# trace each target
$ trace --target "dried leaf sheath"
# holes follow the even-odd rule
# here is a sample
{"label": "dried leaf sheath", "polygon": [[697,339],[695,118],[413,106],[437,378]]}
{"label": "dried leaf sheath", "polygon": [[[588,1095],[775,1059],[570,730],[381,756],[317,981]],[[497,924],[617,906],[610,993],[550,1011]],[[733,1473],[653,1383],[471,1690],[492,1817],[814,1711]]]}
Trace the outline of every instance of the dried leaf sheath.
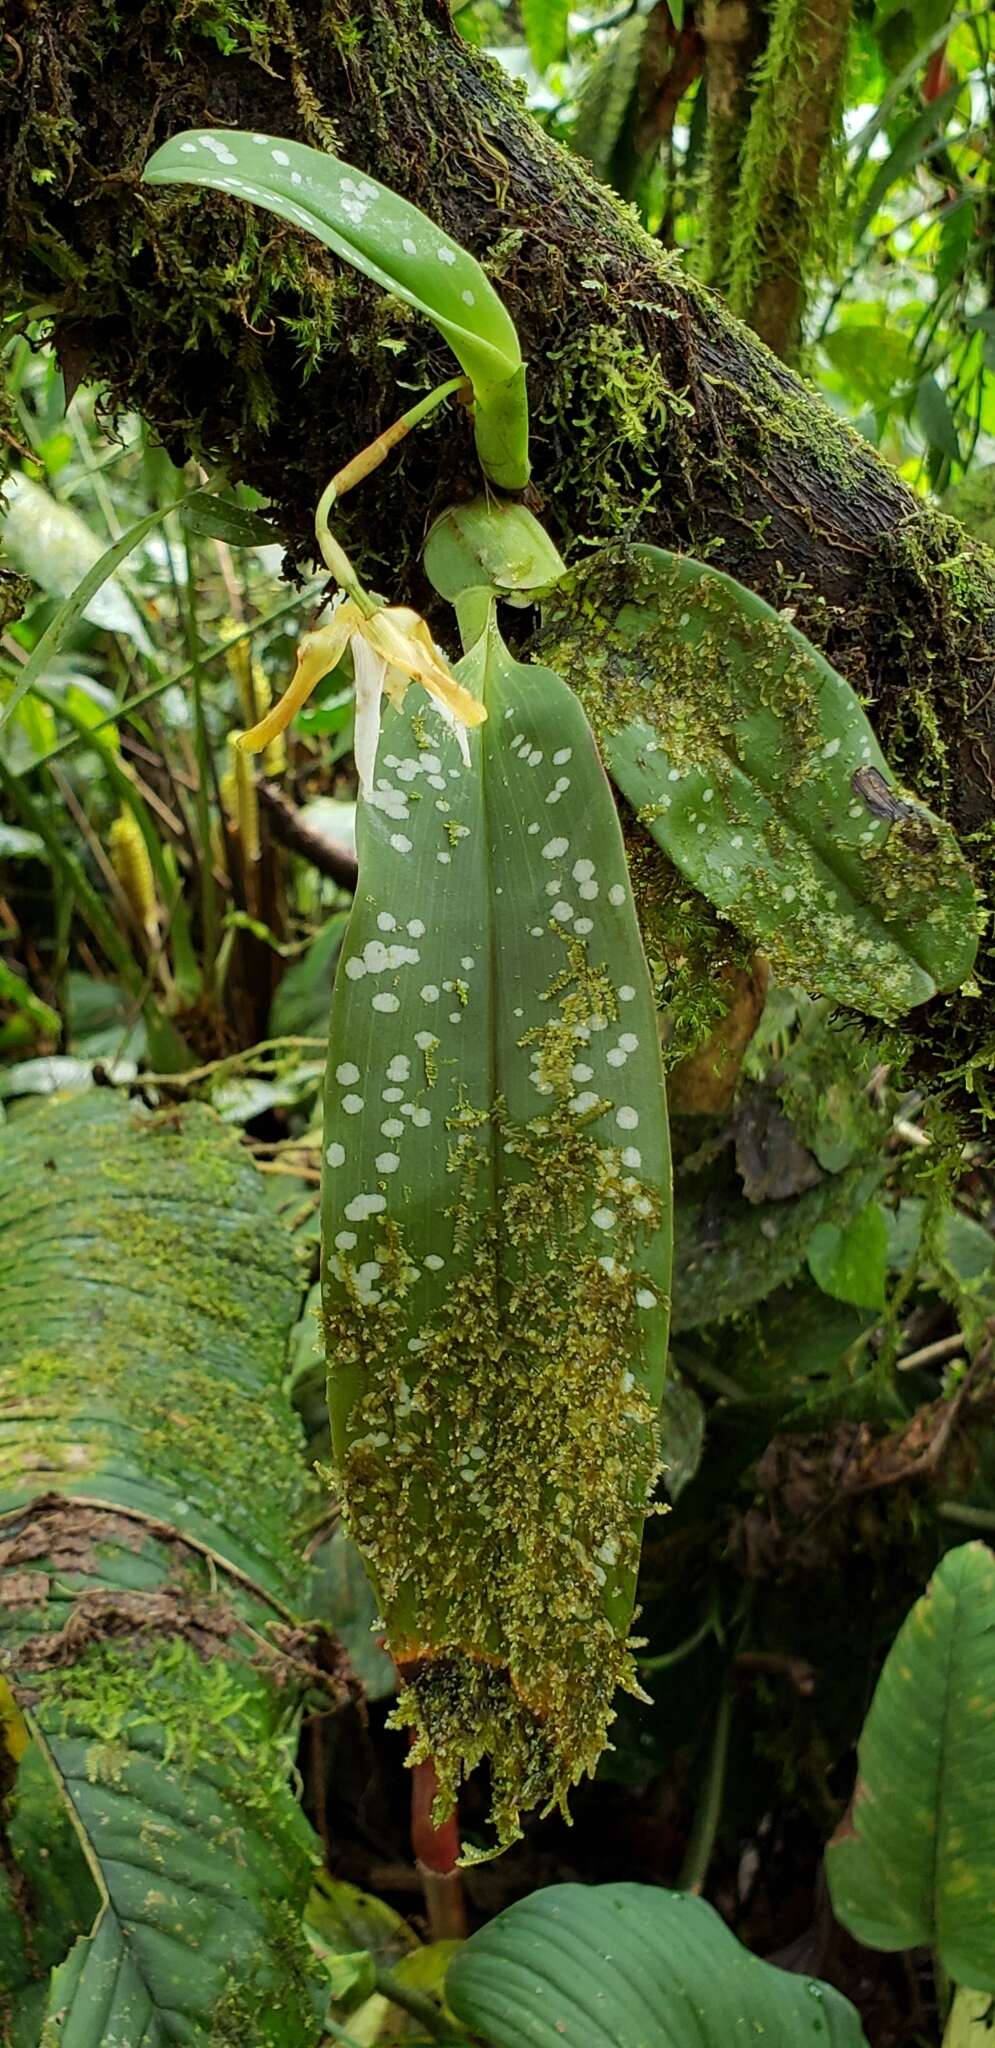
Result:
{"label": "dried leaf sheath", "polygon": [[670,1165],[656,1019],[611,795],[578,699],[549,671],[512,662],[491,619],[458,674],[487,703],[488,721],[470,735],[471,769],[433,709],[386,710],[375,797],[361,824],[361,880],[334,996],[326,1117],[325,1308],[334,1442],[348,1514],[378,1587],[393,1653],[410,1671],[399,1712],[435,1756],[447,1801],[464,1770],[490,1757],[498,1838],[514,1835],[519,1808],[562,1798],[603,1749],[616,1687],[633,1684],[626,1644],[645,1506],[657,1464],[656,1418],[664,1372],[670,1248]]}

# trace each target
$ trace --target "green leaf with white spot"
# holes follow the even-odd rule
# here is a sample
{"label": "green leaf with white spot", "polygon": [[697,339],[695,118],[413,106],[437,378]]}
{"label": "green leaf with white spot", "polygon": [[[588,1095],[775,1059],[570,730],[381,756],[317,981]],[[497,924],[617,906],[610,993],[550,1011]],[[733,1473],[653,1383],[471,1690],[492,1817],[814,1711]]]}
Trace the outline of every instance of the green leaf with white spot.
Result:
{"label": "green leaf with white spot", "polygon": [[628,1882],[597,1886],[555,1885],[516,1902],[474,1934],[451,1961],[446,1980],[446,1999],[459,2020],[494,2048],[730,2048],[733,2042],[763,2040],[781,2048],[867,2048],[857,2014],[847,2000],[828,1985],[775,1968],[741,1946],[711,1906],[693,1895]]}
{"label": "green leaf with white spot", "polygon": [[397,1712],[438,1766],[443,1802],[452,1801],[461,1773],[490,1758],[497,1839],[513,1837],[521,1808],[557,1802],[599,1758],[618,1686],[635,1687],[628,1639],[643,1518],[658,1462],[657,1419],[664,1374],[670,1258],[670,1164],[656,1014],[634,911],[617,815],[591,732],[577,699],[551,671],[514,662],[498,634],[491,603],[476,593],[478,636],[456,673],[487,704],[488,720],[469,734],[470,767],[437,712],[415,693],[385,713],[373,801],[360,809],[360,881],[334,990],[325,1119],[324,1304],[333,1440],[350,1525],[376,1584],[391,1650],[408,1680]]}
{"label": "green leaf with white spot", "polygon": [[515,326],[479,262],[419,210],[385,186],[330,154],[287,139],[235,130],[194,130],[175,135],[152,155],[142,176],[149,185],[183,184],[209,188],[260,205],[286,222],[313,235],[340,258],[432,321],[474,385],[476,447],[485,475],[501,489],[523,489],[528,480],[528,422],[524,367]]}
{"label": "green leaf with white spot", "polygon": [[856,693],[788,621],[720,571],[654,548],[638,547],[588,562],[553,592],[545,607],[540,651],[577,690],[595,728],[611,775],[641,820],[688,880],[763,951],[777,974],[886,1021],[965,981],[977,950],[978,916],[972,875],[948,826],[923,807],[899,796]]}
{"label": "green leaf with white spot", "polygon": [[882,1671],[858,1747],[858,1781],[850,1810],[827,1852],[827,1870],[835,1914],[867,1946],[888,1951],[923,1946],[933,1947],[950,1979],[978,1990],[995,1991],[995,1556],[977,1541],[947,1553],[899,1633]]}

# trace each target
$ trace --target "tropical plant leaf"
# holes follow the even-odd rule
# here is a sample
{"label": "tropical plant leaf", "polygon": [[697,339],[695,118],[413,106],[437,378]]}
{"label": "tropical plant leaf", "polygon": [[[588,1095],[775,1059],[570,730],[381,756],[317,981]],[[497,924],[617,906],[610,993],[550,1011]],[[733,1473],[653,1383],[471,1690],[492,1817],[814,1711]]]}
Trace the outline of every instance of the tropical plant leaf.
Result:
{"label": "tropical plant leaf", "polygon": [[[295,1710],[302,1683],[280,1630],[303,1577],[294,1533],[307,1493],[298,1435],[280,1383],[300,1286],[293,1240],[276,1223],[238,1144],[204,1108],[152,1117],[105,1090],[24,1110],[0,1134],[0,1320],[6,1337],[0,1379],[0,1600],[5,1665],[34,1737],[8,1800],[8,1839],[23,1854],[45,1917],[28,1983],[0,1985],[0,2007],[44,2009],[53,2042],[135,2048],[236,2038],[292,2048],[317,2040],[321,1992],[299,1924],[315,1857],[311,1837],[290,1789]],[[40,1812],[51,1837],[75,1845],[78,1878],[55,1892],[31,1852]]]}
{"label": "tropical plant leaf", "polygon": [[233,130],[194,131],[177,134],[155,152],[144,170],[145,183],[186,184],[217,190],[262,206],[285,221],[314,235],[340,258],[428,318],[443,336],[472,382],[475,396],[477,449],[486,475],[501,488],[523,489],[528,480],[528,433],[524,370],[515,326],[481,265],[422,212],[372,178],[330,154],[287,139]]}
{"label": "tropical plant leaf", "polygon": [[812,1276],[823,1291],[836,1299],[859,1308],[882,1309],[885,1301],[888,1234],[885,1216],[880,1204],[873,1202],[839,1222],[820,1221],[808,1242],[807,1261]]}
{"label": "tropical plant leaf", "polygon": [[707,1902],[688,1894],[628,1883],[598,1886],[556,1885],[513,1904],[470,1938],[449,1966],[446,1997],[457,2018],[495,2048],[648,2048],[730,2048],[731,2042],[758,2036],[796,2048],[867,2048],[857,2015],[850,2003],[829,1986],[775,1969],[742,1947]]}
{"label": "tropical plant leaf", "polygon": [[537,70],[542,71],[565,54],[570,7],[569,0],[521,0],[521,16],[531,56]]}
{"label": "tropical plant leaf", "polygon": [[827,1873],[836,1916],[866,1945],[887,1951],[927,1945],[935,1950],[949,1978],[974,1990],[995,1991],[995,1711],[995,1556],[977,1541],[947,1553],[898,1634],[881,1674],[858,1747],[858,1779],[852,1805],[827,1852]]}
{"label": "tropical plant leaf", "polygon": [[595,727],[611,775],[639,817],[688,880],[764,952],[781,980],[800,982],[859,1010],[890,1020],[942,989],[956,988],[970,972],[977,947],[978,921],[972,876],[946,823],[895,793],[886,763],[854,691],[786,620],[721,572],[657,549],[638,547],[587,563],[553,593],[545,605],[541,652],[576,689]]}
{"label": "tropical plant leaf", "polygon": [[324,1036],[327,1032],[334,972],[347,918],[345,912],[335,912],[320,930],[299,960],[289,967],[276,991],[271,1006],[267,1033],[271,1038],[287,1035]]}
{"label": "tropical plant leaf", "polygon": [[232,547],[265,546],[280,543],[280,532],[258,512],[240,505],[237,500],[210,493],[190,495],[178,501],[183,523],[191,534],[221,540]]}
{"label": "tropical plant leaf", "polygon": [[[17,567],[45,592],[61,599],[69,597],[105,551],[85,520],[73,507],[55,498],[44,486],[20,471],[14,471],[5,479],[3,511],[0,526],[4,550]],[[147,654],[153,650],[145,622],[118,578],[111,573],[88,598],[81,614],[84,618],[106,630],[126,635]]]}
{"label": "tropical plant leaf", "polygon": [[601,176],[605,177],[622,130],[631,98],[636,86],[648,16],[633,11],[618,27],[601,48],[583,83],[570,143],[577,154],[587,159]]}
{"label": "tropical plant leaf", "polygon": [[166,503],[137,521],[93,562],[63,601],[36,643],[23,667],[18,671],[12,692],[0,706],[0,730],[7,723],[26,694],[43,676],[49,664],[62,648],[96,595],[121,564],[168,515],[174,509],[171,503]]}
{"label": "tropical plant leaf", "polygon": [[676,1334],[703,1327],[740,1313],[792,1279],[803,1265],[814,1229],[823,1222],[843,1223],[872,1198],[884,1169],[858,1160],[848,1169],[788,1198],[751,1204],[732,1179],[706,1172],[679,1177],[675,1219],[672,1328]]}
{"label": "tropical plant leaf", "polygon": [[474,643],[456,673],[487,705],[488,719],[469,736],[472,766],[462,767],[454,735],[410,693],[403,711],[386,710],[374,803],[361,807],[360,882],[334,991],[325,1119],[325,1318],[333,1440],[351,1527],[374,1575],[394,1659],[413,1669],[397,1712],[434,1756],[447,1803],[463,1771],[489,1755],[498,1839],[514,1834],[519,1807],[556,1800],[598,1759],[617,1686],[633,1683],[626,1645],[643,1515],[656,1464],[669,1276],[669,1154],[657,1025],[614,806],[583,711],[556,675],[511,660],[485,594],[476,593]]}

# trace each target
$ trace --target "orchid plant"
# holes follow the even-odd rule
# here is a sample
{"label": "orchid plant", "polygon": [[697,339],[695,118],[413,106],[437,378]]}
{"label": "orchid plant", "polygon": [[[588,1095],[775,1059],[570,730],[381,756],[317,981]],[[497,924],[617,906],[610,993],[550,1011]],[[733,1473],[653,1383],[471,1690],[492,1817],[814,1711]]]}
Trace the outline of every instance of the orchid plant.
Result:
{"label": "orchid plant", "polygon": [[[481,265],[412,205],[334,157],[266,135],[200,130],[171,139],[150,161],[148,183],[206,187],[269,209],[434,322],[463,373],[424,397],[332,480],[315,513],[318,551],[340,589],[326,620],[301,639],[295,676],[280,703],[238,741],[248,754],[268,746],[348,647],[355,672],[360,878],[333,996],[326,1086],[322,1277],[336,1484],[375,1585],[404,1684],[394,1720],[414,1729],[413,1759],[434,1758],[442,1819],[467,1772],[489,1760],[495,1846],[514,1838],[523,1809],[559,1805],[604,1749],[619,1687],[638,1693],[630,1639],[642,1527],[667,1450],[659,1425],[667,1340],[671,1221],[670,1159],[658,1023],[608,771],[672,860],[738,926],[810,986],[888,1018],[969,974],[978,930],[971,877],[946,825],[914,803],[871,808],[860,791],[889,773],[856,697],[791,626],[724,576],[651,549],[609,551],[570,573],[540,523],[512,497],[529,479],[525,373],[515,328]],[[484,494],[443,514],[426,543],[426,573],[455,611],[464,654],[452,665],[419,615],[367,592],[328,524],[334,504],[434,408],[455,396],[471,404]],[[518,660],[501,635],[501,606],[542,602],[548,666]]]}

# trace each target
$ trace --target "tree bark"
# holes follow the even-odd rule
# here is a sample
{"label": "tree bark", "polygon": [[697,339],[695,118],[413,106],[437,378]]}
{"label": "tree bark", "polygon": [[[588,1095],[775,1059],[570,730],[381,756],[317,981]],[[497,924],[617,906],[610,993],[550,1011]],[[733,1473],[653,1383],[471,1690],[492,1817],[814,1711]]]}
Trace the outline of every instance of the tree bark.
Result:
{"label": "tree bark", "polygon": [[[564,547],[627,535],[708,557],[792,615],[862,693],[899,774],[966,833],[992,834],[995,788],[995,557],[921,499],[637,225],[603,185],[541,132],[495,65],[459,40],[442,0],[260,0],[248,11],[234,0],[142,0],[123,14],[93,0],[8,0],[0,56],[0,164],[3,170],[4,311],[47,304],[63,359],[106,381],[112,402],[141,412],[178,460],[192,451],[268,493],[292,555],[309,553],[314,503],[331,473],[453,364],[432,330],[295,231],[229,197],[141,188],[138,175],[150,151],[178,128],[206,124],[256,129],[334,148],[420,205],[483,260],[518,324],[529,372],[536,507]],[[371,581],[393,597],[426,602],[417,559],[432,514],[477,485],[469,426],[447,409],[348,501],[342,533]],[[982,1005],[963,1006],[964,1051],[978,1048]]]}

